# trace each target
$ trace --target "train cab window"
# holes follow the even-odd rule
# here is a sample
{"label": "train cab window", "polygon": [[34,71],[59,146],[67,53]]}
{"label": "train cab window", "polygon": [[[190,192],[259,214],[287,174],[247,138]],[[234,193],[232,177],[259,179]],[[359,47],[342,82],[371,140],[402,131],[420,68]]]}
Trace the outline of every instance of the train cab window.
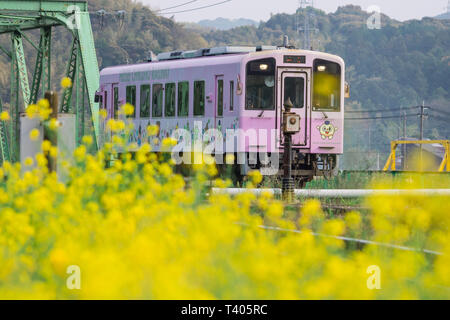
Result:
{"label": "train cab window", "polygon": [[[136,105],[136,86],[127,86],[126,89],[126,103],[128,103],[135,107]],[[134,113],[131,115],[126,116],[130,118],[135,118],[136,113],[135,108],[134,109]]]}
{"label": "train cab window", "polygon": [[263,59],[249,62],[247,65],[246,94],[246,110],[275,110],[275,79],[276,63],[274,58],[270,58],[268,59]]}
{"label": "train cab window", "polygon": [[189,82],[180,82],[178,85],[178,116],[181,117],[187,117],[189,114]]}
{"label": "train cab window", "polygon": [[154,84],[153,87],[153,97],[152,102],[153,100],[152,107],[152,117],[162,117],[163,99],[163,85],[161,84]]}
{"label": "train cab window", "polygon": [[305,83],[304,78],[300,77],[286,77],[284,80],[284,98],[286,101],[289,97],[295,108],[304,108],[305,87]]}
{"label": "train cab window", "polygon": [[108,91],[105,91],[105,95],[104,96],[105,98],[103,106],[104,109],[107,110],[108,102]]}
{"label": "train cab window", "polygon": [[205,112],[205,81],[195,81],[194,84],[194,116],[204,116]]}
{"label": "train cab window", "polygon": [[165,87],[165,117],[174,117],[175,115],[175,106],[176,92],[175,83],[167,83]]}
{"label": "train cab window", "polygon": [[230,111],[234,111],[234,81],[230,81]]}
{"label": "train cab window", "polygon": [[117,119],[118,119],[119,103],[119,89],[118,87],[114,87],[113,92],[114,114],[114,118]]}
{"label": "train cab window", "polygon": [[341,66],[336,63],[319,59],[314,60],[313,81],[313,95],[312,102],[314,111],[323,111],[338,112],[340,111],[341,91]]}
{"label": "train cab window", "polygon": [[223,116],[224,104],[224,81],[222,80],[218,80],[217,85],[217,114],[219,117]]}
{"label": "train cab window", "polygon": [[140,118],[150,118],[150,110],[151,100],[150,89],[150,85],[142,85],[140,88]]}

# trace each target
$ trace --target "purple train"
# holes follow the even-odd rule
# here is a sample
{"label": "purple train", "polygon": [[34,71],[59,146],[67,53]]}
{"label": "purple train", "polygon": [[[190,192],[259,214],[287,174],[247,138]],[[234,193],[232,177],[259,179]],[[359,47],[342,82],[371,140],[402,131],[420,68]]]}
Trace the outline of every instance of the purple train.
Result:
{"label": "purple train", "polygon": [[[127,102],[136,106],[134,115],[130,116],[135,128],[129,137],[129,143],[152,143],[154,152],[163,152],[160,142],[167,137],[174,137],[180,142],[175,151],[186,161],[193,160],[189,151],[208,151],[214,155],[219,164],[223,161],[222,154],[233,154],[235,159],[234,168],[243,176],[250,170],[260,169],[263,174],[281,175],[283,149],[283,106],[289,99],[293,106],[292,111],[300,116],[300,131],[292,136],[293,166],[292,171],[297,180],[305,182],[316,176],[332,173],[338,166],[337,156],[343,153],[344,121],[344,99],[348,93],[348,87],[345,81],[345,63],[340,57],[320,52],[298,50],[281,47],[220,47],[208,49],[163,53],[147,63],[109,67],[100,72],[100,89],[97,94],[101,107],[107,111],[108,118],[120,118],[119,107]],[[147,135],[147,128],[150,124],[159,126],[158,140]],[[104,129],[103,142],[112,135]]]}

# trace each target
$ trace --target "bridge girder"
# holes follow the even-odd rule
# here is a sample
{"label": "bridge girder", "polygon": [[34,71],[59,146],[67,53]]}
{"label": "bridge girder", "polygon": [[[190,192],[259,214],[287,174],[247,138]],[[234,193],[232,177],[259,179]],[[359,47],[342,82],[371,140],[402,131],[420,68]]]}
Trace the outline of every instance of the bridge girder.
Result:
{"label": "bridge girder", "polygon": [[[85,106],[79,104],[84,103],[84,99],[79,99],[79,91],[86,92],[92,120],[94,140],[99,146],[99,107],[95,100],[95,94],[99,85],[99,71],[88,9],[87,0],[66,1],[50,0],[0,0],[0,34],[11,34],[11,50],[0,46],[0,54],[4,52],[11,62],[11,85],[10,108],[11,119],[8,130],[0,130],[0,145],[2,154],[8,155],[8,157],[1,156],[0,160],[8,158],[12,161],[19,161],[20,140],[20,113],[24,111],[29,104],[37,103],[40,91],[43,97],[44,92],[51,89],[51,29],[56,26],[63,26],[73,35],[73,48],[70,53],[66,76],[71,79],[75,86],[64,92],[60,111],[68,113],[76,113],[78,121],[77,128],[84,127],[84,114]],[[32,74],[31,89],[29,84],[28,73],[23,46],[23,38],[31,43],[37,52],[36,64]],[[32,43],[23,32],[36,29],[41,29],[39,46]],[[77,90],[75,106],[73,106],[72,95],[73,90]],[[77,130],[77,142],[82,141],[78,135],[81,131],[84,135],[84,130]],[[4,138],[5,132],[9,132],[8,136]],[[5,150],[5,146],[9,146],[9,150]],[[6,122],[1,125],[6,127]],[[78,114],[83,113],[82,117]]]}

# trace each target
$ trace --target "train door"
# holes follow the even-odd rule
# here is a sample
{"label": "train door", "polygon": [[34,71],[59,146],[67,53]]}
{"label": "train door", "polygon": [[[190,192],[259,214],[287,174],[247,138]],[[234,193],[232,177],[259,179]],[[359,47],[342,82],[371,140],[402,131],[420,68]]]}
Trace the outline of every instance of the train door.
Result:
{"label": "train door", "polygon": [[119,105],[119,85],[117,84],[112,84],[112,93],[111,91],[110,99],[111,103],[108,103],[108,118],[114,119],[118,119]]}
{"label": "train door", "polygon": [[223,131],[223,126],[224,104],[224,78],[221,74],[221,76],[216,76],[215,95],[216,99],[215,108],[215,128],[220,131]]}
{"label": "train door", "polygon": [[[279,123],[277,127],[282,128],[282,113],[284,109],[284,103],[290,99],[294,107],[291,111],[300,115],[300,123],[301,129],[299,133],[293,135],[292,140],[293,146],[308,148],[310,146],[309,137],[309,124],[310,104],[308,92],[309,82],[309,70],[305,69],[300,71],[297,69],[281,69],[279,72],[279,78],[281,81],[281,85],[278,94],[279,99],[278,118]],[[280,131],[281,137],[281,143],[283,143],[283,133]]]}

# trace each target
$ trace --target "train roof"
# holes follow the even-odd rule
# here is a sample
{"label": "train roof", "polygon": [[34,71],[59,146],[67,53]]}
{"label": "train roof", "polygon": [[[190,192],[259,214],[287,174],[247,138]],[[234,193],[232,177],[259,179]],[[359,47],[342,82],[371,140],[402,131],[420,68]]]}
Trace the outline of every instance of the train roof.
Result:
{"label": "train roof", "polygon": [[225,47],[205,48],[204,49],[184,51],[172,51],[153,56],[153,60],[141,63],[115,66],[105,68],[101,71],[101,75],[106,76],[108,75],[119,74],[123,72],[137,71],[149,68],[161,69],[166,68],[175,64],[177,68],[188,67],[192,67],[205,66],[217,64],[217,59],[221,58],[221,63],[226,64],[238,63],[242,61],[243,57],[248,56],[254,56],[266,54],[272,52],[294,54],[313,54],[321,58],[326,59],[338,60],[343,63],[343,59],[338,56],[322,52],[295,49],[282,47],[268,46],[249,47],[243,46],[236,47],[230,46]]}

